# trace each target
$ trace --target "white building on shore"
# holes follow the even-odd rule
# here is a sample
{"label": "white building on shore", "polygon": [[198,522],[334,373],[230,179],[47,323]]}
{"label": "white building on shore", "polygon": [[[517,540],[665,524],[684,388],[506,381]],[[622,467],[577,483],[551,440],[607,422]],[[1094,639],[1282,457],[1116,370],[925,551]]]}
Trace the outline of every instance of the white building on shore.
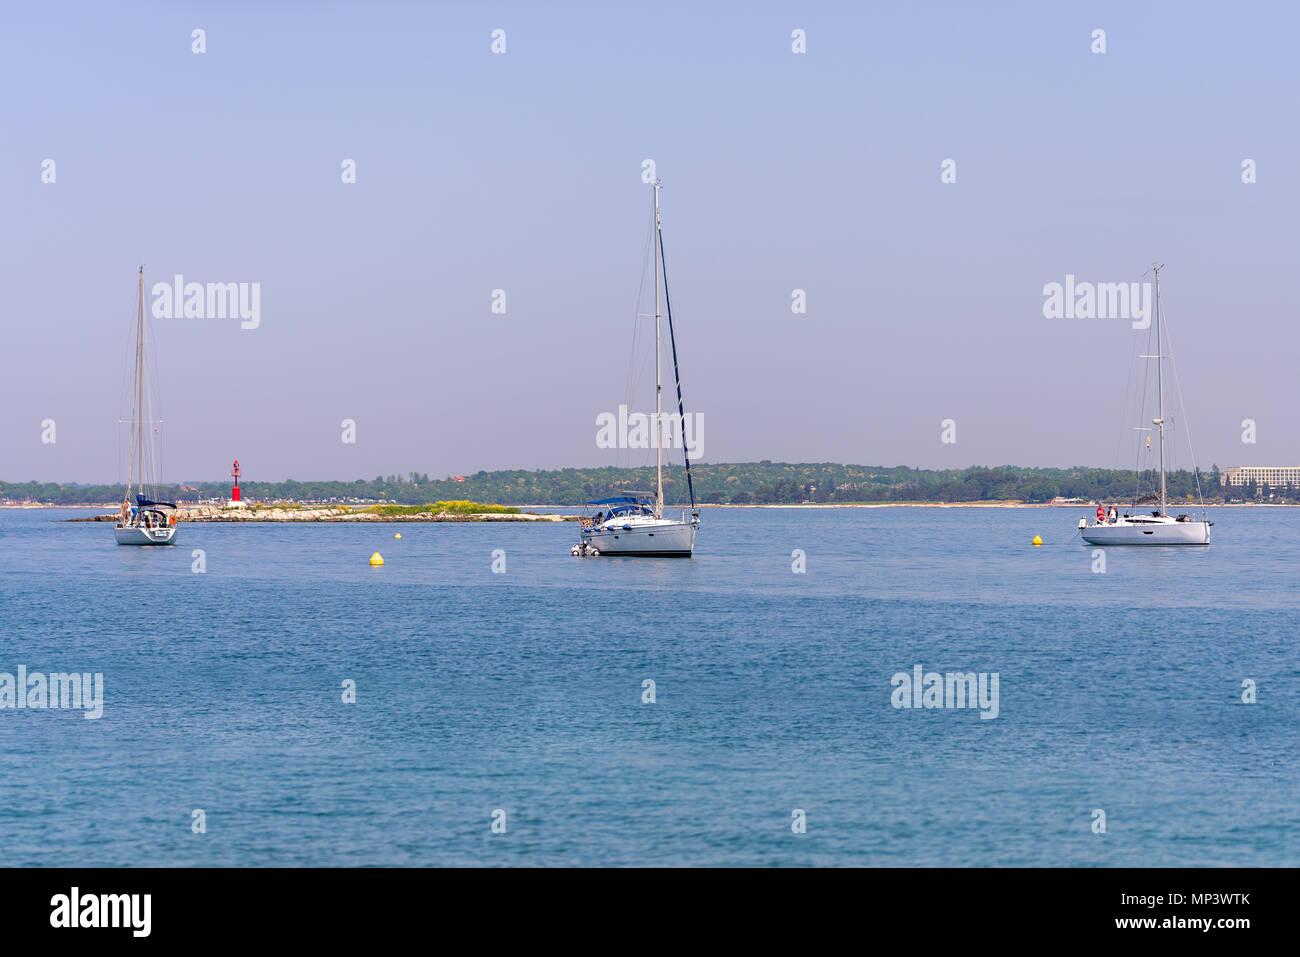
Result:
{"label": "white building on shore", "polygon": [[1246,486],[1253,480],[1259,487],[1266,484],[1272,488],[1289,486],[1300,486],[1300,466],[1289,467],[1255,466],[1244,466],[1240,467],[1230,467],[1223,472],[1223,483],[1228,486]]}

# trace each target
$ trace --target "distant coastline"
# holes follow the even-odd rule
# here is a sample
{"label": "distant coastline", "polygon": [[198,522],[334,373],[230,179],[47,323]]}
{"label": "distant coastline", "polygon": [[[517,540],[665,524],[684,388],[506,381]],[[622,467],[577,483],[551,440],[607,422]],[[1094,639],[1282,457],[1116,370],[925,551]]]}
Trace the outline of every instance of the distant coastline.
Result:
{"label": "distant coastline", "polygon": [[[1086,467],[1054,468],[1009,466],[930,470],[903,466],[871,466],[828,463],[784,463],[765,460],[754,463],[692,463],[689,478],[681,465],[664,468],[663,500],[675,504],[693,501],[702,506],[984,506],[988,507],[1039,506],[1088,502],[1125,503],[1145,500],[1160,488],[1158,472]],[[417,472],[352,480],[241,481],[243,502],[331,508],[414,507],[428,502],[462,500],[544,508],[575,507],[628,490],[656,488],[657,476],[653,467],[601,467],[542,470],[501,470],[435,478]],[[1168,502],[1300,504],[1300,484],[1230,484],[1229,477],[1238,473],[1213,466],[1207,471],[1175,471],[1167,473]],[[0,481],[0,504],[117,508],[123,493],[122,486]],[[152,487],[153,498],[189,506],[223,506],[233,495],[227,482],[185,482]]]}
{"label": "distant coastline", "polygon": [[[708,504],[698,506],[703,509],[860,509],[897,508],[982,508],[1005,509],[1093,509],[1100,503],[1096,501],[1068,503],[1002,502],[897,502],[875,503],[797,503],[752,505]],[[1281,508],[1300,507],[1300,503],[1254,502],[1206,502],[1206,508],[1276,507]],[[1168,508],[1200,508],[1200,503],[1175,503],[1171,501]],[[1131,507],[1120,501],[1121,506]]]}
{"label": "distant coastline", "polygon": [[[343,513],[324,509],[281,507],[265,507],[256,511],[205,506],[200,508],[184,508],[177,510],[180,522],[207,523],[352,523],[356,524],[512,522],[519,523],[549,523],[578,521],[580,514],[538,513],[525,512],[520,514],[486,513],[455,514],[430,512],[391,516],[360,511]],[[753,505],[703,504],[698,507],[702,510],[947,509],[1031,509],[1092,510],[1099,503],[956,502],[890,502],[886,503],[805,503]],[[0,509],[22,510],[71,509],[113,509],[100,514],[61,520],[76,523],[116,522],[118,515],[115,506],[53,505],[0,505]],[[1269,502],[1206,503],[1206,508],[1295,508],[1300,504]],[[1171,504],[1171,510],[1200,508],[1199,504],[1182,503],[1178,505]],[[552,506],[566,509],[573,506]]]}

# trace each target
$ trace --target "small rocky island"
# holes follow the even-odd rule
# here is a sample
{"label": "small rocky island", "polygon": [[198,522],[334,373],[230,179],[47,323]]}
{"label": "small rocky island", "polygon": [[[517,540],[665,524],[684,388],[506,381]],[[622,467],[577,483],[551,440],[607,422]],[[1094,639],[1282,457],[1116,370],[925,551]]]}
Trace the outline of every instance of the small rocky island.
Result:
{"label": "small rocky island", "polygon": [[[177,523],[192,522],[559,522],[577,520],[578,516],[526,512],[518,508],[456,501],[431,503],[419,506],[383,505],[368,506],[285,504],[237,504],[180,506],[175,511]],[[67,520],[77,522],[116,522],[120,514],[114,513]]]}

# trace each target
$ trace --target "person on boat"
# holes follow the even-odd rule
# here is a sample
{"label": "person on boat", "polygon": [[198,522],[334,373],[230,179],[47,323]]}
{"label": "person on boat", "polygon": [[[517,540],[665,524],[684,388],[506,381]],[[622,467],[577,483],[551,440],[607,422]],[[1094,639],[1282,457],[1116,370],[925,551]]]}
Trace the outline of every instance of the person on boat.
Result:
{"label": "person on boat", "polygon": [[1116,505],[1112,505],[1108,512],[1108,523],[1115,523],[1118,519],[1118,510]]}
{"label": "person on boat", "polygon": [[597,526],[601,524],[604,516],[603,511],[598,511],[594,518],[594,522]]}
{"label": "person on boat", "polygon": [[1096,510],[1096,519],[1098,524],[1103,524],[1106,520],[1106,511],[1104,506],[1099,505]]}

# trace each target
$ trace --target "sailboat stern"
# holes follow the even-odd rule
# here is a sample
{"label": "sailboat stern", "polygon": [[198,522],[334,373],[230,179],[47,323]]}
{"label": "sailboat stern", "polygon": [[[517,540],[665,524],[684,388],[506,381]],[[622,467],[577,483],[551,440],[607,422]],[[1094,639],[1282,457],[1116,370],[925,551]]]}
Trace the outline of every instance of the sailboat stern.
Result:
{"label": "sailboat stern", "polygon": [[126,525],[118,524],[115,528],[115,537],[118,545],[139,545],[143,546],[158,545],[170,545],[174,543],[177,530],[175,525],[151,528],[138,525]]}

